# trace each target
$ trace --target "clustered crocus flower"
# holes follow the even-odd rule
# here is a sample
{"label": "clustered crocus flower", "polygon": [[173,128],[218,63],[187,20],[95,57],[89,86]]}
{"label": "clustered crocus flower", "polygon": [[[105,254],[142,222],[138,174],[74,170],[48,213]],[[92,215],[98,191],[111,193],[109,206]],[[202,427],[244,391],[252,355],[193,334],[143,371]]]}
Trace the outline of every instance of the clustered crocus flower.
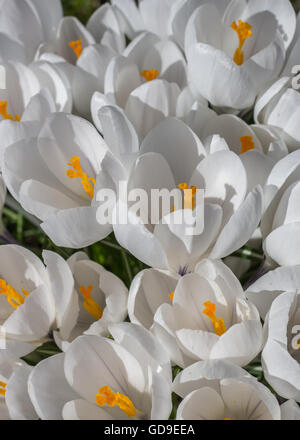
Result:
{"label": "clustered crocus flower", "polygon": [[1,0],[0,5],[0,420],[97,420],[115,421],[170,420],[300,420],[300,14],[291,0],[109,0],[95,10],[84,25],[79,17],[63,15],[64,0]]}

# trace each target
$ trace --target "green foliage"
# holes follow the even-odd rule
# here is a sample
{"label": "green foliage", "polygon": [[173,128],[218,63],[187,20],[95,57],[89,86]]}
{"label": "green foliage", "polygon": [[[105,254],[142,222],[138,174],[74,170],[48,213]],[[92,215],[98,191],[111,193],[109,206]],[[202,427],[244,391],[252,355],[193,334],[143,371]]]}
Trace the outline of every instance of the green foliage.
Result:
{"label": "green foliage", "polygon": [[93,12],[102,4],[108,1],[106,0],[62,0],[64,11],[64,15],[68,15],[75,16],[80,19],[84,23],[86,23]]}

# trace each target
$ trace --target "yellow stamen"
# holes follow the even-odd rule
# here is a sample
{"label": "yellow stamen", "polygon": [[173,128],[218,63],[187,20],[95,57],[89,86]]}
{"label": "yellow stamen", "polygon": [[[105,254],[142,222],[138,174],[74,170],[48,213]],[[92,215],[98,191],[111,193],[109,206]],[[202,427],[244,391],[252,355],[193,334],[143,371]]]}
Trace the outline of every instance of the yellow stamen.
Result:
{"label": "yellow stamen", "polygon": [[20,122],[21,119],[19,115],[17,114],[16,113],[15,118],[10,114],[7,111],[7,109],[8,101],[0,101],[0,114],[5,120],[9,120],[13,121]]}
{"label": "yellow stamen", "polygon": [[145,70],[141,72],[141,76],[144,77],[147,82],[154,80],[155,80],[160,73],[160,72],[155,69],[150,69],[152,70]]}
{"label": "yellow stamen", "polygon": [[212,323],[215,333],[219,336],[220,336],[226,332],[226,329],[225,324],[223,318],[217,318],[215,313],[216,311],[216,306],[213,302],[208,301],[202,304],[206,307],[205,308],[202,313],[207,315],[210,319]]}
{"label": "yellow stamen", "polygon": [[93,290],[93,286],[92,285],[87,288],[83,286],[80,287],[80,292],[82,293],[84,300],[83,306],[87,311],[90,314],[97,320],[101,319],[103,314],[103,312],[102,308],[91,296],[91,291]]}
{"label": "yellow stamen", "polygon": [[235,21],[231,24],[231,28],[235,31],[236,31],[239,39],[239,46],[236,50],[233,59],[236,64],[240,66],[244,63],[244,54],[242,50],[244,45],[245,41],[253,35],[251,30],[252,26],[248,23],[241,20],[238,20],[238,24],[237,25]]}
{"label": "yellow stamen", "polygon": [[120,410],[122,411],[130,417],[135,417],[137,411],[129,397],[125,395],[118,393],[113,393],[109,386],[105,386],[97,390],[100,392],[96,396],[96,401],[99,406],[104,406],[106,403],[110,407],[119,406]]}
{"label": "yellow stamen", "polygon": [[5,389],[7,385],[6,383],[0,381],[0,396],[3,395],[1,396],[5,396],[6,391]]}
{"label": "yellow stamen", "polygon": [[[7,284],[5,280],[1,279],[0,280],[0,294],[6,295],[9,303],[12,307],[16,309],[23,304],[24,304],[25,300],[23,296],[19,293],[11,286]],[[22,289],[22,292],[25,297],[29,297],[29,293],[26,290]]]}
{"label": "yellow stamen", "polygon": [[174,298],[174,293],[176,292],[172,292],[168,295],[171,301],[172,303]]}
{"label": "yellow stamen", "polygon": [[81,182],[83,187],[85,191],[90,197],[92,200],[94,196],[94,187],[96,183],[96,181],[94,178],[90,177],[85,173],[82,170],[80,162],[80,157],[76,156],[70,159],[70,163],[68,163],[68,166],[72,167],[74,169],[71,169],[67,170],[67,175],[70,179],[79,178],[81,179]]}
{"label": "yellow stamen", "polygon": [[194,210],[196,201],[195,199],[197,191],[197,187],[193,186],[191,186],[189,187],[187,183],[182,183],[178,185],[178,188],[182,190],[184,194],[184,209],[189,209]]}
{"label": "yellow stamen", "polygon": [[241,150],[240,154],[243,154],[251,150],[255,149],[255,144],[254,144],[252,136],[244,136],[240,138],[241,146]]}
{"label": "yellow stamen", "polygon": [[69,47],[72,49],[78,59],[81,55],[83,50],[82,45],[82,41],[80,40],[75,40],[77,41],[72,41],[69,43]]}
{"label": "yellow stamen", "polygon": [[230,418],[224,418],[224,420],[233,420]]}

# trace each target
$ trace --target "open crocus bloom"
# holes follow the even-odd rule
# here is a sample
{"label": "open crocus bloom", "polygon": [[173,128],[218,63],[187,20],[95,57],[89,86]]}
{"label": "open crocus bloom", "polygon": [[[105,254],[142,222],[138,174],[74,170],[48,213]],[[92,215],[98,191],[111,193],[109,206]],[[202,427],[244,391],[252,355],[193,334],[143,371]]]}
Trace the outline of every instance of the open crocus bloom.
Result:
{"label": "open crocus bloom", "polygon": [[[140,154],[132,169],[128,184],[128,193],[133,189],[144,189],[151,201],[151,189],[166,189],[170,191],[177,188],[191,188],[204,189],[204,231],[193,235],[188,235],[182,207],[177,206],[175,210],[171,206],[161,212],[157,224],[152,224],[150,220],[137,215],[132,206],[126,205],[120,200],[118,207],[128,211],[128,221],[125,225],[117,221],[114,225],[115,234],[119,243],[147,265],[177,273],[185,266],[191,271],[198,260],[207,256],[218,259],[227,256],[247,242],[257,227],[260,220],[262,209],[262,192],[259,186],[247,195],[247,178],[245,169],[240,158],[231,151],[217,151],[209,155],[199,139],[187,125],[174,118],[166,118],[146,136],[140,147]],[[202,215],[201,204],[192,207],[195,218]],[[217,142],[224,144],[224,140],[218,138]]]}
{"label": "open crocus bloom", "polygon": [[178,408],[177,413],[177,419],[182,420],[292,420],[299,420],[300,416],[300,411],[295,401],[290,400],[280,407],[274,395],[265,386],[260,383],[241,368],[233,365],[224,361],[211,360],[198,362],[185,369],[177,375],[173,383],[173,391],[183,399]]}
{"label": "open crocus bloom", "polygon": [[[14,39],[14,50],[22,54],[23,61],[31,62],[39,45],[44,42],[54,40],[58,25],[62,17],[62,6],[60,0],[53,0],[50,2],[47,0],[4,0],[1,2],[0,23],[0,32]],[[0,58],[2,48],[0,44]],[[20,62],[22,60],[18,58]]]}
{"label": "open crocus bloom", "polygon": [[260,95],[256,103],[254,116],[257,123],[263,124],[267,124],[271,130],[277,130],[287,145],[290,151],[293,151],[300,148],[300,133],[299,126],[300,104],[300,94],[298,89],[293,87],[292,83],[293,81],[290,76],[283,76]]}
{"label": "open crocus bloom", "polygon": [[266,387],[259,383],[243,369],[225,361],[213,360],[207,361],[200,361],[186,368],[180,373],[176,377],[173,383],[173,391],[184,399],[179,406],[177,414],[177,419],[193,420],[232,420],[236,419],[249,420],[277,419],[286,420],[300,420],[300,411],[298,406],[294,400],[290,400],[279,406],[275,397]]}
{"label": "open crocus bloom", "polygon": [[237,365],[247,365],[260,351],[262,344],[262,328],[258,312],[253,304],[246,301],[245,295],[239,282],[227,266],[219,261],[205,260],[197,265],[195,272],[186,275],[180,279],[173,294],[165,304],[160,305],[155,314],[152,330],[168,352],[173,362],[182,367],[189,365],[198,360],[219,359],[227,360]]}
{"label": "open crocus bloom", "polygon": [[[181,93],[187,94],[191,93],[187,87],[186,61],[181,51],[175,43],[169,40],[161,40],[155,35],[151,33],[143,33],[134,39],[126,48],[122,55],[114,57],[109,64],[105,73],[104,94],[97,93],[92,97],[91,108],[94,123],[101,132],[102,126],[98,116],[103,106],[111,105],[123,109],[126,115],[133,125],[141,141],[151,129],[167,116],[175,116],[179,111],[183,112],[182,108],[186,103],[185,99],[179,100]],[[191,98],[191,107],[195,99]]]}
{"label": "open crocus bloom", "polygon": [[32,370],[32,368],[24,362],[20,360],[8,359],[6,361],[0,362],[0,420],[37,420],[38,417],[34,409],[29,396],[27,386],[28,377]]}
{"label": "open crocus bloom", "polygon": [[96,220],[97,203],[95,196],[98,176],[105,188],[113,188],[113,181],[110,175],[118,174],[120,169],[119,162],[112,157],[103,139],[89,122],[76,116],[59,113],[54,113],[46,121],[37,139],[23,140],[6,148],[4,154],[3,173],[4,179],[10,191],[26,210],[43,221],[42,228],[56,245],[74,248],[82,248],[104,238],[111,232],[112,228],[110,224],[99,225]]}
{"label": "open crocus bloom", "polygon": [[[260,1],[248,2],[237,2],[233,0],[229,4],[223,16],[213,2],[203,4],[194,11],[187,24],[185,34],[185,48],[191,80],[196,90],[214,106],[222,108],[241,110],[252,106],[256,96],[272,79],[277,77],[283,66],[285,55],[285,41],[279,30],[280,26],[276,17],[273,13],[272,2],[264,8]],[[288,38],[290,43],[295,31],[296,18],[292,7],[289,1],[284,1],[284,5],[289,11],[288,23],[291,27]]]}
{"label": "open crocus bloom", "polygon": [[0,66],[0,82],[4,82],[5,88],[0,90],[0,169],[1,165],[3,152],[6,147],[23,139],[28,139],[37,136],[42,125],[50,114],[57,111],[71,111],[72,107],[72,97],[65,82],[61,78],[56,68],[48,63],[44,62],[35,62],[28,66],[18,62],[9,62]]}
{"label": "open crocus bloom", "polygon": [[248,288],[246,292],[247,297],[257,306],[261,316],[265,321],[266,344],[262,354],[262,362],[266,379],[278,394],[287,399],[293,399],[300,402],[300,297],[299,293],[300,281],[300,266],[287,266],[278,268],[267,273]]}
{"label": "open crocus bloom", "polygon": [[[122,322],[127,317],[127,304],[128,290],[122,281],[112,273],[107,271],[99,264],[90,260],[86,254],[82,252],[77,252],[68,261],[69,268],[66,262],[63,268],[62,262],[58,259],[56,254],[53,254],[52,259],[53,265],[52,272],[54,278],[54,274],[62,273],[61,279],[64,285],[64,290],[68,289],[70,299],[72,296],[74,288],[76,289],[75,298],[67,305],[69,312],[68,311],[69,319],[64,318],[62,321],[58,331],[54,333],[55,340],[60,347],[65,351],[69,343],[82,333],[107,336],[109,335],[108,328],[110,324]],[[60,271],[56,269],[60,267]]]}
{"label": "open crocus bloom", "polygon": [[125,39],[123,34],[119,28],[119,23],[113,8],[107,4],[99,8],[90,19],[86,28],[74,17],[67,17],[62,20],[58,30],[56,42],[51,44],[42,45],[39,49],[37,56],[40,60],[49,61],[60,73],[62,80],[66,80],[73,96],[74,112],[82,117],[90,118],[90,101],[95,91],[104,93],[104,77],[107,66],[112,58],[125,48]]}
{"label": "open crocus bloom", "polygon": [[36,346],[41,344],[48,334],[55,321],[56,316],[54,299],[52,295],[51,285],[44,265],[34,254],[24,248],[14,245],[5,245],[0,247],[0,276],[1,328],[1,343],[5,344],[6,350],[0,350],[0,359],[5,359],[12,356],[20,357],[34,350]]}
{"label": "open crocus bloom", "polygon": [[261,228],[264,240],[264,247],[265,253],[271,263],[283,266],[300,264],[299,247],[300,214],[299,209],[300,179],[300,150],[291,153],[277,163],[272,170],[267,180],[264,192],[265,194],[265,212],[262,219]]}
{"label": "open crocus bloom", "polygon": [[89,20],[87,24],[87,28],[95,38],[96,42],[108,47],[114,50],[115,52],[120,53],[124,50],[126,45],[125,36],[122,29],[122,21],[120,18],[118,13],[112,5],[106,3],[98,8],[92,15]]}
{"label": "open crocus bloom", "polygon": [[[151,333],[139,326],[127,323],[111,325],[110,330],[114,340],[92,335],[80,336],[71,343],[66,353],[54,356],[38,364],[34,369],[29,378],[28,388],[31,399],[36,411],[41,419],[113,420],[167,419],[171,411],[171,370],[169,360],[163,349]],[[60,385],[59,391],[57,387],[58,381]]]}
{"label": "open crocus bloom", "polygon": [[274,300],[272,304],[265,324],[267,335],[267,341],[262,354],[262,363],[265,377],[275,391],[281,396],[287,399],[293,399],[300,402],[300,301],[299,284],[298,290],[290,291],[283,293]]}
{"label": "open crocus bloom", "polygon": [[[247,174],[248,186],[248,190],[252,190],[257,184],[264,185],[274,165],[281,159],[288,154],[287,146],[278,133],[268,126],[259,124],[253,125],[249,125],[236,115],[228,114],[219,115],[211,109],[200,104],[197,108],[193,107],[183,118],[184,122],[196,133],[203,142],[208,153],[214,153],[218,147],[218,151],[229,149],[239,155],[245,167]],[[216,141],[215,134],[220,136],[227,142],[222,144]]]}

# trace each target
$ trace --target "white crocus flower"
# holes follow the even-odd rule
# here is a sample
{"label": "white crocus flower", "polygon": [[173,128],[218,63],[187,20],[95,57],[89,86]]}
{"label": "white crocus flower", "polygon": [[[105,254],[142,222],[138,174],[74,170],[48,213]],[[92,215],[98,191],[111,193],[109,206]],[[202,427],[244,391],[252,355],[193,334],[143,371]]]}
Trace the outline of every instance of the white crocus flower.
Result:
{"label": "white crocus flower", "polygon": [[195,11],[201,4],[212,3],[218,10],[221,15],[229,18],[233,14],[234,19],[243,17],[236,17],[240,14],[242,14],[249,17],[263,11],[268,11],[275,15],[279,25],[278,30],[284,42],[285,47],[288,48],[291,44],[295,31],[296,22],[294,9],[291,5],[289,0],[245,0],[240,1],[230,0],[179,0],[173,8],[172,13],[171,25],[173,38],[184,48],[184,40],[186,27],[190,18]]}
{"label": "white crocus flower", "polygon": [[300,131],[297,122],[299,120],[300,108],[300,93],[299,74],[300,46],[300,14],[298,14],[297,21],[297,25],[294,39],[290,46],[287,56],[286,64],[281,74],[282,77],[271,85],[258,96],[254,111],[254,116],[257,123],[262,124],[267,124],[273,132],[278,132],[286,143],[290,151],[299,149],[300,145]]}
{"label": "white crocus flower", "polygon": [[24,362],[20,360],[8,359],[6,361],[0,362],[0,420],[37,420],[38,417],[34,409],[29,396],[27,386],[28,378],[33,368],[28,365]]}
{"label": "white crocus flower", "polygon": [[62,58],[71,64],[76,64],[77,60],[80,56],[84,48],[96,43],[95,39],[82,23],[75,17],[64,17],[60,22],[57,30],[56,39],[50,43],[42,44],[39,48],[36,56],[39,57],[43,54],[47,53],[54,54]]}
{"label": "white crocus flower", "polygon": [[275,391],[281,396],[287,399],[293,399],[300,402],[300,304],[299,284],[298,289],[293,291],[288,291],[283,293],[274,300],[272,304],[265,323],[267,335],[267,339],[266,344],[262,353],[262,364],[265,377]]}
{"label": "white crocus flower", "polygon": [[246,292],[247,297],[257,306],[261,316],[265,321],[266,344],[262,354],[262,362],[266,379],[278,394],[287,399],[294,399],[300,402],[300,299],[299,291],[300,285],[300,266],[289,266],[278,268],[267,273],[248,288]]}
{"label": "white crocus flower", "polygon": [[[215,107],[239,110],[246,109],[252,106],[257,95],[272,79],[277,77],[283,67],[285,56],[285,42],[280,30],[280,24],[273,12],[272,1],[262,7],[260,1],[240,2],[233,0],[228,6],[223,15],[213,3],[205,3],[198,7],[191,16],[186,27],[185,36],[185,48],[191,80],[195,89]],[[292,6],[288,0],[284,0],[284,7],[287,11],[290,22],[289,34],[293,39],[296,19]],[[281,7],[277,4],[277,9]],[[282,32],[286,32],[285,28]]]}
{"label": "white crocus flower", "polygon": [[[54,332],[54,337],[58,345],[65,351],[68,346],[68,342],[70,342],[83,333],[97,335],[108,336],[109,332],[108,328],[110,324],[122,322],[127,317],[127,304],[128,290],[122,281],[112,273],[106,270],[99,264],[90,260],[86,254],[82,252],[77,252],[68,261],[68,263],[62,264],[61,260],[56,254],[52,254],[51,263],[52,279],[60,279],[65,290],[69,290],[69,297],[73,299],[67,306],[69,320],[64,316],[57,332]],[[49,258],[48,260],[48,271],[49,269]],[[71,295],[75,295],[74,299]]]}
{"label": "white crocus flower", "polygon": [[300,145],[299,114],[300,116],[300,96],[298,84],[293,88],[293,83],[297,78],[293,79],[289,76],[284,76],[277,81],[263,93],[259,97],[256,103],[254,116],[257,123],[269,125],[270,129],[278,132],[286,143],[290,152],[299,149]]}
{"label": "white crocus flower", "polygon": [[[20,55],[19,61],[23,61],[28,63],[32,61],[36,51],[41,43],[54,40],[59,23],[62,17],[62,6],[60,0],[32,0],[1,0],[0,23],[0,33],[7,35],[15,42],[13,46],[14,51],[18,51]],[[0,37],[0,58],[5,56],[7,49],[2,48],[4,40]]]}
{"label": "white crocus flower", "polygon": [[299,247],[300,214],[299,209],[300,173],[300,151],[295,151],[284,158],[275,165],[270,174],[267,180],[264,192],[265,194],[265,212],[262,219],[261,228],[264,240],[264,251],[269,261],[278,265],[284,266],[300,264]]}
{"label": "white crocus flower", "polygon": [[278,394],[287,399],[293,399],[299,402],[300,398],[300,296],[299,292],[300,284],[300,266],[288,266],[278,268],[267,273],[248,288],[246,292],[247,297],[257,306],[261,316],[265,321],[266,344],[262,354],[262,363],[266,379]]}
{"label": "white crocus flower", "polygon": [[[118,207],[128,211],[128,221],[126,225],[116,221],[114,225],[114,232],[119,243],[147,265],[177,273],[185,266],[191,271],[199,259],[207,257],[216,259],[225,257],[244,245],[251,237],[259,223],[262,211],[262,192],[259,186],[247,195],[247,177],[244,165],[239,157],[231,151],[217,151],[209,155],[197,136],[182,122],[174,118],[166,118],[147,135],[140,147],[140,154],[132,169],[128,184],[128,193],[133,189],[144,189],[151,201],[151,189],[166,189],[170,191],[178,187],[204,189],[204,229],[202,233],[194,235],[187,235],[185,221],[178,224],[185,211],[178,207],[172,210],[172,206],[165,208],[156,224],[152,224],[149,211],[149,220],[137,215],[132,206],[127,206],[120,200]],[[196,217],[201,215],[201,204],[192,208]],[[223,145],[225,141],[219,138],[218,143]]]}
{"label": "white crocus flower", "polygon": [[[275,397],[268,388],[246,373],[246,371],[238,367],[222,361],[208,361],[204,362],[198,362],[182,371],[175,379],[173,386],[173,390],[183,398],[177,410],[177,420],[281,420],[281,414],[280,407]],[[285,415],[292,415],[290,408],[285,408]]]}
{"label": "white crocus flower", "polygon": [[41,226],[45,233],[59,246],[75,248],[82,248],[106,237],[112,230],[112,226],[108,224],[100,225],[96,220],[96,212],[98,205],[95,196],[98,184],[102,184],[104,188],[111,188],[114,184],[113,178],[117,175],[122,174],[122,167],[118,161],[112,157],[103,139],[89,122],[78,117],[61,113],[57,113],[50,116],[46,121],[37,139],[23,140],[8,147],[4,150],[3,167],[3,175],[5,182],[11,193],[21,204],[23,208],[43,221]]}
{"label": "white crocus flower", "polygon": [[58,30],[56,42],[50,44],[42,45],[39,49],[37,56],[38,59],[50,62],[60,73],[62,80],[66,81],[73,95],[74,113],[90,119],[90,102],[93,94],[97,91],[103,93],[104,91],[104,78],[106,69],[111,59],[125,48],[125,40],[124,36],[119,28],[118,20],[113,8],[107,4],[101,7],[93,14],[88,23],[86,28],[74,17],[65,17],[61,22]]}
{"label": "white crocus flower", "polygon": [[125,32],[131,40],[138,34],[145,31],[151,32],[164,39],[167,38],[170,33],[171,27],[171,10],[176,1],[177,0],[138,0],[138,6],[134,0],[112,0],[112,4],[119,16]]}
{"label": "white crocus flower", "polygon": [[192,107],[195,99],[187,86],[187,70],[184,55],[176,44],[169,40],[161,40],[155,35],[148,32],[140,35],[131,42],[122,54],[113,58],[106,69],[104,85],[104,93],[95,93],[91,103],[91,108],[93,120],[98,129],[102,130],[99,113],[104,105],[116,106],[124,111],[126,116],[131,122],[140,138],[143,139],[148,132],[163,119],[168,116],[174,116],[185,111],[185,106]]}
{"label": "white crocus flower", "polygon": [[126,43],[124,33],[123,33],[119,15],[113,6],[107,3],[98,8],[92,15],[89,20],[87,24],[87,28],[95,38],[96,42],[108,47],[114,50],[115,52],[120,53],[125,49]]}
{"label": "white crocus flower", "polygon": [[[51,329],[55,325],[56,315],[55,302],[51,285],[46,268],[39,258],[29,251],[19,246],[13,245],[2,245],[0,249],[1,258],[0,271],[1,333],[1,343],[5,349],[0,350],[0,359],[6,359],[13,356],[20,357],[32,351],[46,340]],[[62,298],[65,298],[63,291],[59,292]],[[47,260],[47,251],[44,255]]]}
{"label": "white crocus flower", "polygon": [[[57,355],[43,361],[35,367],[29,378],[28,387],[30,396],[36,411],[41,419],[113,420],[168,419],[171,411],[171,370],[169,360],[164,350],[150,332],[139,326],[127,323],[111,325],[110,330],[114,340],[92,335],[80,336],[71,343],[66,353]],[[56,383],[60,383],[59,390]]]}
{"label": "white crocus flower", "polygon": [[300,420],[300,408],[298,404],[293,400],[289,400],[287,401],[281,405],[281,420]]}
{"label": "white crocus flower", "polygon": [[59,111],[71,111],[72,107],[72,97],[66,85],[62,80],[56,68],[48,63],[44,62],[35,62],[28,66],[18,62],[9,62],[0,66],[0,81],[5,84],[5,88],[0,91],[0,169],[1,165],[3,152],[6,147],[23,139],[28,139],[37,136],[42,125],[50,114]]}
{"label": "white crocus flower", "polygon": [[197,265],[195,272],[186,275],[180,279],[173,293],[164,304],[160,305],[155,314],[152,330],[164,346],[174,363],[182,367],[188,366],[198,360],[221,359],[229,361],[240,366],[246,365],[261,351],[262,341],[262,328],[258,312],[253,304],[247,301],[241,286],[234,274],[222,262],[206,260]]}
{"label": "white crocus flower", "polygon": [[[248,182],[248,191],[252,190],[257,184],[264,185],[274,165],[281,159],[288,154],[287,146],[280,136],[269,127],[264,125],[249,125],[236,115],[228,114],[219,115],[210,108],[200,105],[188,112],[183,118],[184,122],[191,127],[203,142],[208,153],[216,151],[216,147],[220,150],[224,150],[229,149],[239,155],[246,169]],[[215,137],[215,135],[221,136],[226,142],[222,147]]]}

